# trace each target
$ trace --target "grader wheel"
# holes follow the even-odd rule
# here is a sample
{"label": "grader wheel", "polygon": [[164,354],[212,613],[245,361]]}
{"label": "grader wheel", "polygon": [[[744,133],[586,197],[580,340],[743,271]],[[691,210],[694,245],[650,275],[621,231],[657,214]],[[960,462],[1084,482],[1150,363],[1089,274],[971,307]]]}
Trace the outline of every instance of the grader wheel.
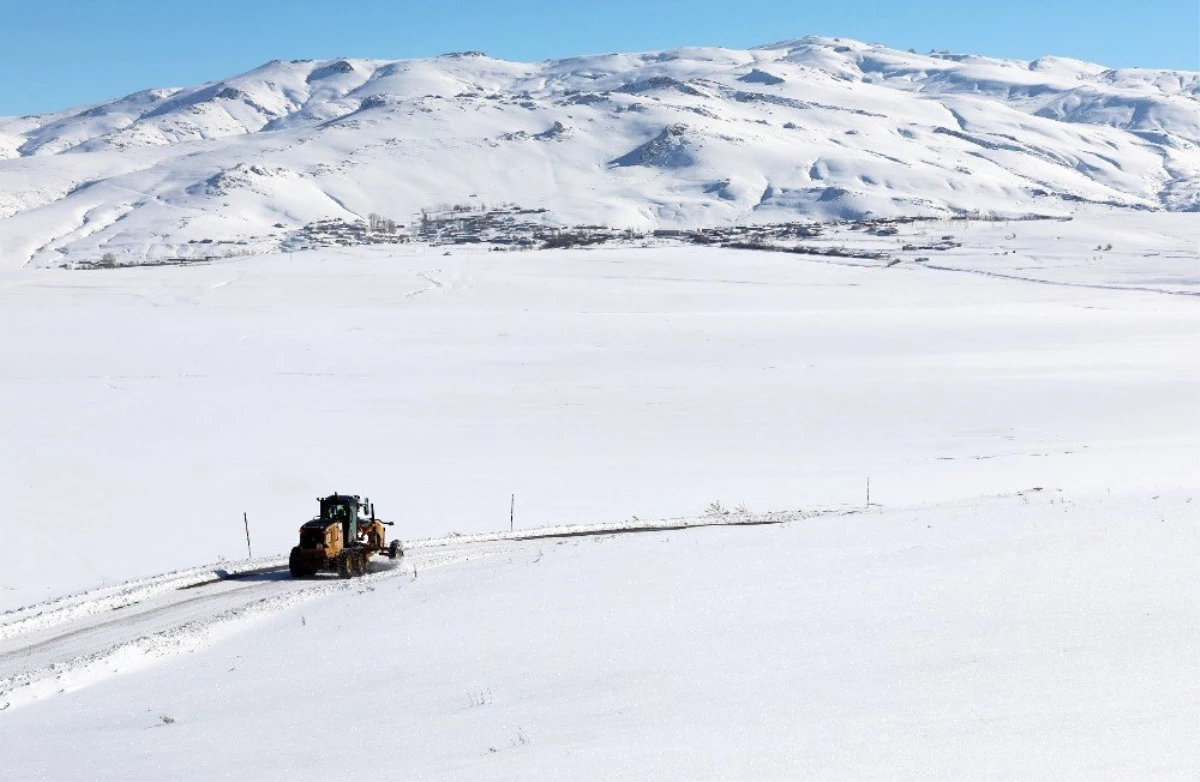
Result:
{"label": "grader wheel", "polygon": [[292,577],[302,577],[306,575],[305,569],[301,560],[301,549],[295,546],[291,551],[289,558],[289,570]]}
{"label": "grader wheel", "polygon": [[306,562],[300,547],[294,547],[290,553],[288,566],[290,573],[293,578],[307,578],[316,575],[316,568],[312,566],[310,562]]}
{"label": "grader wheel", "polygon": [[337,566],[337,570],[339,578],[346,579],[354,575],[354,569],[353,560],[349,552],[344,552],[338,559]]}

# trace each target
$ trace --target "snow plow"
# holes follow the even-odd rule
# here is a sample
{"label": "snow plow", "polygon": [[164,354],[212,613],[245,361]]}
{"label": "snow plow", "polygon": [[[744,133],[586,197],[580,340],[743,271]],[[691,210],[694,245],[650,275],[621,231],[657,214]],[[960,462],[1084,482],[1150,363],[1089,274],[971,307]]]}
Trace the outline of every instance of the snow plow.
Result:
{"label": "snow plow", "polygon": [[375,519],[374,505],[356,495],[335,494],[318,499],[320,506],[319,515],[301,526],[299,544],[292,549],[289,558],[289,569],[292,577],[310,577],[321,571],[332,571],[342,578],[364,575],[370,556],[381,554],[393,560],[403,556],[403,547],[398,539],[385,545],[385,527],[394,523]]}

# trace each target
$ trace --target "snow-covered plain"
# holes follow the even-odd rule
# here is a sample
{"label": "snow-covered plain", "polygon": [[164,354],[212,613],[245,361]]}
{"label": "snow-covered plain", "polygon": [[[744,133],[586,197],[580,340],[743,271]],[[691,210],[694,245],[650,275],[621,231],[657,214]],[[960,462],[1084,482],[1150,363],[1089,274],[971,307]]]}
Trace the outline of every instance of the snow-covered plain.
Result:
{"label": "snow-covered plain", "polygon": [[[1186,778],[1197,766],[1197,596],[1191,572],[1200,549],[1200,361],[1195,233],[1192,215],[1079,210],[1071,221],[914,223],[885,238],[842,227],[816,241],[891,253],[889,261],[672,246],[506,253],[412,246],[261,256],[206,265],[80,272],[30,268],[0,271],[0,390],[0,470],[8,484],[0,530],[17,552],[0,576],[0,613],[0,778],[527,778],[531,777]],[[256,556],[283,555],[320,492],[368,493],[404,539],[465,533],[413,547],[401,565],[356,581],[291,582],[276,571],[221,582],[199,563],[242,556],[242,511],[248,511]],[[519,528],[698,515],[712,502],[752,511],[712,517],[786,524],[531,540],[468,536],[506,529],[511,492]],[[922,256],[901,246],[952,233],[963,246]]]}
{"label": "snow-covered plain", "polygon": [[[242,259],[201,267],[102,271],[10,270],[0,282],[0,375],[7,413],[0,421],[0,470],[8,487],[3,532],[24,553],[0,573],[0,606],[10,608],[103,583],[244,555],[242,512],[248,512],[255,554],[284,553],[318,493],[364,493],[410,537],[505,529],[512,493],[519,526],[688,515],[715,501],[765,511],[862,503],[869,476],[874,500],[886,505],[1012,491],[1039,485],[1089,491],[1194,485],[1199,434],[1196,296],[1197,265],[1190,216],[1112,212],[1067,222],[913,228],[956,232],[964,247],[936,254],[937,270],[908,261],[887,268],[790,254],[670,247],[507,253],[364,249]],[[980,270],[1046,281],[979,275]]]}

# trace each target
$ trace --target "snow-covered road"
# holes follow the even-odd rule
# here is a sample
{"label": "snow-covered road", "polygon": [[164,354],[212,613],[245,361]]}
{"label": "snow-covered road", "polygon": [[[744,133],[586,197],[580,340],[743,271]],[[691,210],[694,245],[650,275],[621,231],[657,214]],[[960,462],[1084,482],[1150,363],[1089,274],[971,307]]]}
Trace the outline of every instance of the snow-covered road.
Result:
{"label": "snow-covered road", "polygon": [[266,612],[339,591],[374,588],[376,582],[479,559],[509,554],[546,539],[669,531],[717,526],[757,526],[786,523],[825,513],[730,514],[668,520],[566,525],[465,536],[452,536],[409,541],[406,556],[398,562],[373,558],[366,576],[346,581],[325,573],[309,579],[293,579],[280,558],[200,568],[120,584],[0,614],[0,704],[10,704],[24,694],[40,692],[38,684],[49,679],[61,680],[62,671],[88,668],[99,671],[104,662],[135,646],[151,653],[206,635],[214,625],[254,612]]}
{"label": "snow-covered road", "polygon": [[286,571],[277,570],[245,579],[213,581],[193,589],[180,588],[102,613],[86,615],[66,623],[16,636],[0,642],[0,681],[10,680],[96,653],[197,620],[213,616],[271,594],[277,594],[312,588],[312,584],[288,580]]}

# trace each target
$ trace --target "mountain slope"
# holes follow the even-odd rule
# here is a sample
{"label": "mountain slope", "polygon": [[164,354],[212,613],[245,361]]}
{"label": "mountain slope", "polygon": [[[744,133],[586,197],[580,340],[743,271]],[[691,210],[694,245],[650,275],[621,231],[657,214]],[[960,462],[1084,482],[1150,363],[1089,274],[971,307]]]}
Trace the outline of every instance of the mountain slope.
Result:
{"label": "mountain slope", "polygon": [[112,253],[129,262],[178,255],[201,241],[235,249],[276,250],[297,228],[320,219],[359,220],[374,212],[404,222],[437,203],[511,203],[548,210],[548,222],[639,228],[920,214],[1062,212],[1080,200],[1138,209],[1200,209],[1200,73],[1117,69],[1057,57],[1021,62],[963,55],[907,53],[840,39],[805,38],[744,51],[710,48],[581,57],[531,64],[498,61],[474,52],[396,62],[357,60],[272,62],[239,76],[194,88],[148,90],[85,109],[0,121],[0,263],[50,265]]}

